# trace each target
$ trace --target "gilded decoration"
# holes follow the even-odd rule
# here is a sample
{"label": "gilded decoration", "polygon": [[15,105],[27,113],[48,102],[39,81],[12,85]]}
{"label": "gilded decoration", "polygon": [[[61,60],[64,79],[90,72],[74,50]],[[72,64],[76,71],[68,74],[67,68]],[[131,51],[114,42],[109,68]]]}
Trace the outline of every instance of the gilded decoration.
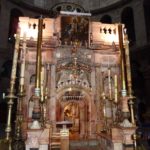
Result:
{"label": "gilded decoration", "polygon": [[[63,150],[69,150],[69,145],[71,140],[89,140],[94,139],[98,142],[106,143],[109,142],[109,147],[116,149],[116,142],[121,145],[123,150],[123,144],[133,144],[132,136],[133,134],[135,143],[135,131],[136,127],[133,108],[134,100],[132,93],[131,74],[129,56],[128,38],[122,24],[103,24],[99,22],[90,21],[86,13],[82,17],[80,13],[73,12],[73,16],[62,15],[55,18],[44,18],[40,17],[39,19],[24,17],[20,17],[20,25],[17,32],[12,70],[9,93],[6,97],[8,101],[8,111],[6,133],[6,140],[10,141],[12,129],[11,126],[11,115],[13,103],[16,97],[15,93],[15,83],[18,59],[20,64],[19,85],[19,90],[17,94],[17,99],[18,103],[16,121],[16,140],[25,140],[26,150],[39,148],[39,150],[48,150],[48,147],[53,148],[54,145]],[[55,141],[57,137],[57,142]],[[21,54],[19,55],[20,50]]]}
{"label": "gilded decoration", "polygon": [[85,17],[80,17],[76,16],[72,17],[66,16],[64,16],[60,19],[62,19],[61,24],[61,38],[62,44],[71,44],[75,42],[80,42],[81,45],[86,45],[88,43],[89,29],[88,31],[89,27],[89,19]]}

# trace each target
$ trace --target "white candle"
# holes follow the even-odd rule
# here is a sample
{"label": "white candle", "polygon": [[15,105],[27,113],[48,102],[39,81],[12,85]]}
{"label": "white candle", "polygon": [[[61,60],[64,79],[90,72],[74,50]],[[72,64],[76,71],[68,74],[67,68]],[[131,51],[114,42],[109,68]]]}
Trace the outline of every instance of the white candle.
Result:
{"label": "white candle", "polygon": [[16,71],[18,58],[19,50],[20,36],[20,29],[18,26],[16,37],[15,47],[13,59],[13,64],[11,74],[11,79],[15,79],[16,77]]}
{"label": "white candle", "polygon": [[126,65],[126,71],[127,79],[128,93],[131,97],[132,93],[132,88],[131,73],[131,67],[130,63],[129,48],[129,43],[127,34],[125,33],[124,37],[124,41],[125,45],[124,44],[125,51]]}
{"label": "white candle", "polygon": [[104,117],[107,117],[106,112],[106,106],[104,104],[103,109]]}
{"label": "white candle", "polygon": [[114,102],[117,103],[118,101],[118,81],[116,73],[114,76]]}
{"label": "white candle", "polygon": [[42,65],[41,72],[41,83],[40,87],[41,93],[41,102],[45,101],[44,100],[44,75],[45,75],[44,71],[45,71],[43,66]]}
{"label": "white candle", "polygon": [[24,81],[25,71],[25,63],[26,49],[26,33],[24,33],[23,38],[23,42],[22,55],[21,65],[20,76],[20,85],[24,85]]}
{"label": "white candle", "polygon": [[44,75],[45,75],[44,71],[45,71],[43,66],[42,65],[41,72],[41,85],[44,85]]}

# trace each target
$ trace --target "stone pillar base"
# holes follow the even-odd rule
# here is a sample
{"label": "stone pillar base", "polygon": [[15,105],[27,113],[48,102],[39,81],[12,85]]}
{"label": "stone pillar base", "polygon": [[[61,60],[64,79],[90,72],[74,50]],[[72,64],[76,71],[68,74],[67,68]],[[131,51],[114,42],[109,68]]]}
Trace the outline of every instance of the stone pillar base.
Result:
{"label": "stone pillar base", "polygon": [[27,140],[25,144],[26,146],[26,150],[29,150],[33,148],[40,150],[48,150],[49,140],[49,129],[31,129],[27,131]]}
{"label": "stone pillar base", "polygon": [[114,146],[114,150],[124,150],[124,147],[130,145],[130,149],[133,149],[133,143],[132,136],[135,132],[136,128],[134,127],[130,127],[124,128],[126,127],[119,128],[121,127],[115,127],[117,128],[112,128],[112,141]]}

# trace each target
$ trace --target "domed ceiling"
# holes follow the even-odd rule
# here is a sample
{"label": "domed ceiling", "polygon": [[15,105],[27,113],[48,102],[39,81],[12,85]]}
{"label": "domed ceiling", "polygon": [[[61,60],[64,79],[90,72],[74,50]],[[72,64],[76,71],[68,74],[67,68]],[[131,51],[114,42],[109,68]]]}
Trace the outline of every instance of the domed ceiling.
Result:
{"label": "domed ceiling", "polygon": [[[68,2],[72,3],[77,4],[83,7],[86,11],[95,9],[105,7],[109,5],[111,5],[117,2],[121,1],[123,0],[69,0],[71,1],[66,0],[62,1],[64,0],[51,0],[53,1],[49,0],[45,0],[47,4],[47,6],[51,6],[52,7],[60,3],[67,2]],[[40,1],[42,0],[38,0],[36,1]]]}
{"label": "domed ceiling", "polygon": [[[102,8],[108,7],[109,6],[114,5],[121,2],[121,3],[125,1],[130,1],[128,0],[69,0],[71,1],[67,0],[19,0],[21,1],[15,0],[10,0],[16,2],[16,3],[20,3],[36,7],[41,8],[46,10],[50,10],[56,8],[56,6],[60,5],[62,10],[63,9],[64,11],[64,3],[73,4],[75,4],[77,7],[77,9],[79,5],[80,6],[84,8],[86,12],[97,9]],[[74,7],[73,7],[70,5],[67,6],[68,11],[73,11]],[[60,7],[58,8],[56,9],[60,9]],[[61,5],[62,3],[62,7]]]}

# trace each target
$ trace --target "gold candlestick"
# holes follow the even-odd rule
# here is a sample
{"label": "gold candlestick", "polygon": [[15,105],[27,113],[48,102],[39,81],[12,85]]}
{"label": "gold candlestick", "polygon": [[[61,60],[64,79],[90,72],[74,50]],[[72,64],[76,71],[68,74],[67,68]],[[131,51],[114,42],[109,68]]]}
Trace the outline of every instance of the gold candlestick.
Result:
{"label": "gold candlestick", "polygon": [[20,76],[20,85],[24,85],[24,81],[25,69],[25,64],[26,50],[26,33],[24,33],[23,38],[23,43],[22,54],[21,63]]}
{"label": "gold candlestick", "polygon": [[125,65],[124,61],[125,63],[124,56],[124,52],[123,41],[123,37],[122,26],[120,23],[118,26],[118,32],[119,42],[120,56],[120,62],[121,68],[120,66],[121,71],[121,75],[122,87],[122,95],[123,97],[127,95],[126,88],[125,72]]}
{"label": "gold candlestick", "polygon": [[124,45],[125,51],[126,65],[126,72],[127,80],[128,92],[129,102],[131,117],[131,121],[134,126],[135,124],[134,111],[133,107],[134,103],[134,101],[133,101],[135,98],[132,93],[132,87],[131,72],[130,60],[129,51],[129,44],[128,37],[126,33],[126,31],[124,35],[124,40],[125,44]]}
{"label": "gold candlestick", "polygon": [[22,102],[25,95],[24,84],[25,69],[25,65],[26,49],[26,31],[23,35],[23,43],[21,51],[22,56],[21,54],[20,58],[21,56],[20,61],[21,59],[20,75],[20,79],[19,86],[18,99],[17,110],[17,114],[16,123],[17,121],[21,122],[23,118],[22,117],[23,113],[22,115]]}
{"label": "gold candlestick", "polygon": [[[40,125],[38,121],[40,119],[41,115],[40,106],[39,102],[41,101],[41,88],[40,90],[41,86],[41,62],[42,64],[41,57],[41,53],[42,39],[43,23],[43,18],[41,18],[43,17],[39,18],[38,25],[38,33],[37,48],[36,63],[36,74],[35,85],[35,89],[34,93],[35,92],[33,97],[34,105],[32,117],[34,120],[33,125],[32,123],[31,128],[40,128]],[[34,125],[35,121],[37,125],[38,124],[39,125],[35,127]]]}
{"label": "gold candlestick", "polygon": [[128,37],[125,31],[124,38],[124,43],[126,44],[124,44],[126,60],[126,69],[127,79],[128,93],[129,96],[132,96],[132,87],[131,72],[130,60],[129,51],[129,44]]}
{"label": "gold candlestick", "polygon": [[126,88],[126,73],[124,72],[126,72],[125,68],[126,70],[125,61],[125,55],[123,41],[123,29],[122,24],[119,24],[118,27],[119,45],[120,53],[120,62],[121,78],[121,83],[122,81],[121,88],[122,104],[122,110],[124,119],[123,122],[127,119],[128,119],[129,114],[128,105],[127,89]]}
{"label": "gold candlestick", "polygon": [[[39,18],[38,27],[38,35],[37,48],[36,63],[36,77],[35,84],[35,88],[40,89],[41,79],[41,51],[42,39],[42,35],[43,31],[42,33],[43,29],[43,18]],[[38,97],[40,94],[41,93],[38,93]],[[37,94],[36,91],[35,94]]]}
{"label": "gold candlestick", "polygon": [[14,101],[14,100],[16,97],[14,94],[15,91],[14,86],[15,86],[16,74],[17,64],[19,51],[20,37],[20,27],[18,27],[16,36],[15,49],[14,51],[13,62],[11,75],[10,86],[9,93],[6,97],[8,100],[8,110],[7,123],[5,131],[6,133],[6,140],[10,140],[10,134],[12,129],[11,128],[11,122],[12,108]]}
{"label": "gold candlestick", "polygon": [[130,96],[129,103],[131,116],[131,122],[134,126],[135,124],[134,111],[133,105],[134,105],[133,99],[134,99],[133,95],[131,98]]}

